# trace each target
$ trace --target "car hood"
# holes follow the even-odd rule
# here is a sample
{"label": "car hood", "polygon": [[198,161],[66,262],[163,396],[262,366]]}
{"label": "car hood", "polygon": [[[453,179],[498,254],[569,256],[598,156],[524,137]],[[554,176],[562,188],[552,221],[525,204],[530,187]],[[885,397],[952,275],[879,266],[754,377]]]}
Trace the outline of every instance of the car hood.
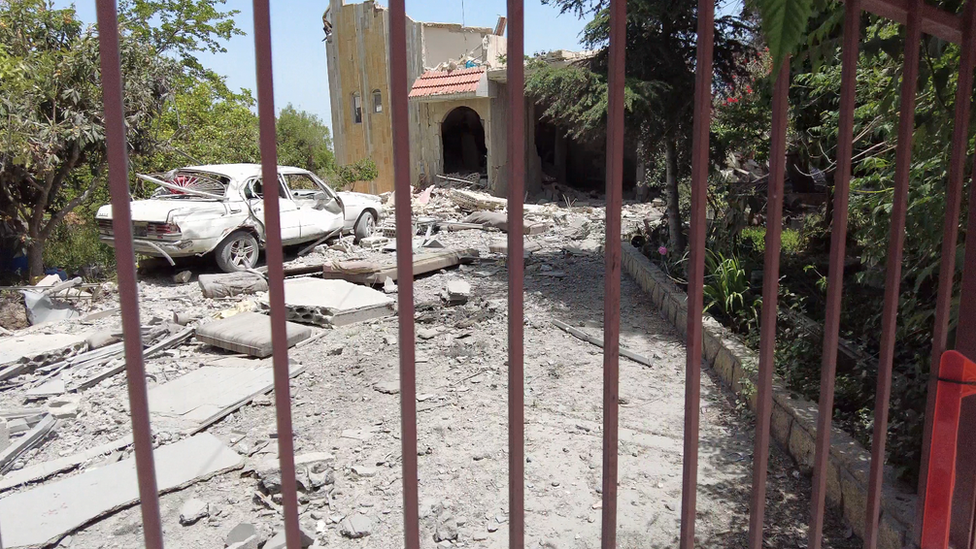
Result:
{"label": "car hood", "polygon": [[[132,221],[155,222],[163,223],[172,221],[175,216],[213,212],[224,212],[225,208],[224,203],[202,200],[189,200],[181,197],[180,199],[159,199],[139,200],[130,202],[131,217]],[[96,215],[96,219],[112,219],[112,208],[110,204],[100,207]]]}

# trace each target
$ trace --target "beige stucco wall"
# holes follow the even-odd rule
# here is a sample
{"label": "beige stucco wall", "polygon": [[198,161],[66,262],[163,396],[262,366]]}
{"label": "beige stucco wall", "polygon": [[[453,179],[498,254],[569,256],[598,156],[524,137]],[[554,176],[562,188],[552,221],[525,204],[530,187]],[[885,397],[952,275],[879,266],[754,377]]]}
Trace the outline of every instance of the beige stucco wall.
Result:
{"label": "beige stucco wall", "polygon": [[[344,0],[330,0],[328,16],[334,32],[326,42],[329,88],[332,105],[332,123],[336,162],[348,165],[369,156],[376,163],[379,175],[375,181],[357,184],[355,190],[379,194],[394,189],[392,126],[389,101],[389,10],[371,1],[344,5]],[[411,184],[432,179],[442,168],[441,121],[456,106],[468,106],[478,112],[485,130],[485,142],[488,149],[489,182],[496,181],[504,164],[504,129],[496,131],[496,120],[505,118],[505,103],[487,97],[467,100],[439,103],[410,102]],[[427,69],[467,54],[493,67],[500,66],[499,57],[506,54],[506,37],[491,34],[492,29],[440,23],[419,23],[407,18],[408,87]],[[353,93],[360,93],[363,110],[363,123],[355,123],[353,113]],[[372,93],[378,89],[383,99],[383,113],[372,112]],[[494,98],[494,87],[489,93]]]}
{"label": "beige stucco wall", "polygon": [[479,114],[485,133],[485,143],[488,149],[489,182],[493,179],[492,160],[494,149],[492,145],[492,100],[488,98],[474,98],[463,100],[420,103],[420,124],[416,136],[411,140],[420,168],[421,173],[429,180],[437,174],[443,173],[443,153],[441,125],[450,112],[459,107],[469,107]]}
{"label": "beige stucco wall", "polygon": [[[389,100],[390,96],[388,48],[389,11],[371,2],[343,5],[341,0],[331,0],[329,17],[332,23],[333,33],[326,43],[332,111],[333,138],[337,163],[350,164],[369,156],[376,163],[379,176],[375,181],[358,183],[355,190],[377,194],[394,190],[392,131]],[[420,24],[408,20],[407,38],[408,46],[408,80],[411,84],[422,71],[421,49],[422,33]],[[362,100],[362,123],[355,123],[353,109],[353,96],[357,92]],[[373,113],[373,92],[379,90],[382,100],[382,112]],[[411,125],[416,126],[419,122],[418,109],[411,107]]]}

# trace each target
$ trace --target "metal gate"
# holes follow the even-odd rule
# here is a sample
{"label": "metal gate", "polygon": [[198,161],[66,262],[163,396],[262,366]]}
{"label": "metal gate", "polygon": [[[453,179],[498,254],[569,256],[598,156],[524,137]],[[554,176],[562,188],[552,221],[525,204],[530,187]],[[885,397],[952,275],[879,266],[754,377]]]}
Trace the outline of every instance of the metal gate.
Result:
{"label": "metal gate", "polygon": [[[825,507],[826,465],[829,451],[847,226],[860,17],[864,10],[906,25],[907,34],[894,193],[887,264],[880,360],[864,542],[869,549],[877,545],[883,469],[905,223],[921,32],[962,45],[940,276],[932,361],[934,373],[946,347],[970,115],[976,10],[970,1],[961,15],[951,14],[917,0],[846,0],[839,131],[827,307],[809,541],[810,549],[820,548]],[[130,211],[116,4],[114,0],[97,0],[114,229],[125,343],[126,367],[146,548],[161,549],[163,544],[143,362]],[[408,91],[404,0],[390,0],[390,56],[395,174],[398,278],[404,547],[419,549],[417,442],[411,224],[409,150],[407,97]],[[605,311],[602,547],[616,547],[622,176],[624,148],[625,0],[610,0],[611,15],[607,173]],[[703,288],[714,15],[714,0],[700,0],[694,121],[683,480],[680,548],[694,549],[699,431]],[[754,549],[763,547],[763,522],[769,445],[789,82],[788,62],[783,64],[774,88],[769,196],[749,546]],[[299,549],[300,540],[287,353],[283,280],[284,276],[278,199],[272,192],[265,196],[268,270],[272,325],[275,396],[285,527],[289,549]],[[510,548],[524,547],[523,262],[509,261],[509,366],[508,379]],[[509,258],[521,258],[524,178],[524,21],[522,0],[508,0],[508,150]],[[254,10],[261,154],[265,181],[276,178],[276,151],[269,0],[254,0]],[[953,536],[959,547],[971,545],[976,488],[976,437],[961,437]],[[958,351],[976,358],[976,237],[967,240],[958,329]],[[923,456],[928,452],[936,379],[931,377]],[[967,234],[976,235],[976,208],[970,208]],[[963,405],[963,417],[976,418],[976,404]],[[919,495],[924,495],[927,463],[923,462]],[[923,505],[918,504],[917,523],[921,525]],[[976,204],[975,184],[970,202]]]}

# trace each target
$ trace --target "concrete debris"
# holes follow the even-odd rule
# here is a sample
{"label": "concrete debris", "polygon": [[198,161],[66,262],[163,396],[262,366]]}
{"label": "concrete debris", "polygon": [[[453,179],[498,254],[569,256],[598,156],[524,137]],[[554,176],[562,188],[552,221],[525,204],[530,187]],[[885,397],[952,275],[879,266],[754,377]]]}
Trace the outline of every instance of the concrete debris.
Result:
{"label": "concrete debris", "polygon": [[359,241],[359,246],[366,249],[377,249],[381,248],[386,245],[389,239],[383,236],[373,236],[364,238]]}
{"label": "concrete debris", "polygon": [[[398,275],[395,255],[377,261],[359,260],[342,261],[323,265],[323,276],[327,279],[340,279],[359,284],[372,285],[383,284],[388,277],[396,281]],[[413,261],[413,277],[455,266],[474,262],[479,256],[478,250],[471,248],[447,249],[435,252],[415,253]]]}
{"label": "concrete debris", "polygon": [[397,288],[395,281],[390,277],[386,277],[383,284],[383,289],[384,293],[388,294],[397,293]]}
{"label": "concrete debris", "polygon": [[198,282],[204,297],[213,299],[258,293],[268,291],[267,281],[263,276],[250,272],[239,272],[226,274],[206,274],[198,276]]}
{"label": "concrete debris", "polygon": [[340,531],[341,535],[347,538],[354,539],[362,538],[371,534],[373,526],[372,521],[369,517],[361,514],[357,514],[346,518],[340,523]]}
{"label": "concrete debris", "polygon": [[[4,491],[14,487],[42,480],[64,471],[72,469],[88,461],[120,449],[132,444],[132,438],[130,434],[122,438],[84,451],[48,462],[42,463],[6,473],[0,481],[0,491]],[[23,419],[10,421],[18,421],[26,423]]]}
{"label": "concrete debris", "polygon": [[446,294],[448,302],[454,305],[466,303],[470,297],[471,291],[471,284],[465,281],[457,279],[453,279],[447,282]]}
{"label": "concrete debris", "polygon": [[[493,253],[508,255],[508,239],[498,239],[493,241],[489,245],[489,250]],[[525,241],[523,247],[523,252],[526,259],[530,257],[532,253],[541,251],[542,247],[539,243],[535,242]]]}
{"label": "concrete debris", "polygon": [[[10,548],[49,545],[65,534],[105,514],[133,505],[139,498],[134,457],[95,469],[0,499],[0,522],[3,526],[3,544]],[[200,480],[242,465],[240,456],[210,434],[201,434],[172,444],[163,446],[155,451],[156,478],[159,491],[163,493],[189,485]]]}
{"label": "concrete debris", "polygon": [[391,380],[389,381],[384,381],[374,384],[373,388],[377,391],[384,394],[398,394],[400,389],[399,381]]}
{"label": "concrete debris", "polygon": [[257,528],[252,523],[240,523],[231,530],[225,537],[225,544],[228,548],[235,547],[243,549],[258,549],[260,538]]}
{"label": "concrete debris", "polygon": [[81,397],[77,395],[67,395],[53,399],[49,402],[48,411],[55,419],[69,419],[77,417],[81,410]]}
{"label": "concrete debris", "polygon": [[377,470],[375,467],[371,467],[359,465],[354,465],[351,469],[354,474],[359,477],[373,477],[377,475]]}
{"label": "concrete debris", "polygon": [[10,470],[12,463],[22,454],[35,447],[45,440],[45,439],[55,427],[57,422],[50,414],[42,416],[44,417],[33,428],[15,442],[0,453],[0,473],[5,473]]}
{"label": "concrete debris", "polygon": [[[214,346],[260,358],[271,356],[273,348],[271,334],[271,321],[270,316],[252,312],[243,312],[226,319],[204,324],[197,329],[197,339]],[[300,342],[312,336],[312,330],[307,327],[294,323],[288,323],[286,331],[288,348]]]}
{"label": "concrete debris", "polygon": [[4,450],[10,446],[10,433],[7,420],[0,418],[0,451]]}
{"label": "concrete debris", "polygon": [[363,321],[393,315],[395,301],[378,291],[342,280],[326,280],[310,278],[285,280],[285,302],[289,319],[298,322],[327,326],[342,326]]}
{"label": "concrete debris", "polygon": [[0,380],[7,379],[23,373],[33,372],[37,368],[54,363],[86,351],[88,347],[88,343],[84,337],[68,334],[32,334],[5,338],[0,346]]}
{"label": "concrete debris", "polygon": [[416,331],[416,335],[418,339],[424,340],[428,340],[432,339],[437,336],[440,332],[436,329],[430,328],[421,328]]}
{"label": "concrete debris", "polygon": [[[264,545],[263,549],[286,549],[286,532],[282,530],[277,533]],[[300,547],[304,549],[310,547],[315,542],[314,538],[307,533],[302,527],[300,530]]]}
{"label": "concrete debris", "polygon": [[90,334],[85,338],[88,345],[88,349],[93,350],[102,348],[122,340],[122,336],[121,332],[105,330],[107,331],[100,331]]}
{"label": "concrete debris", "polygon": [[[323,486],[334,484],[334,470],[335,458],[332,454],[321,452],[297,455],[295,459],[296,474],[300,486],[307,492],[311,492]],[[275,494],[281,492],[281,482],[280,463],[278,457],[265,459],[255,467],[255,473],[260,480],[262,486],[269,494]]]}
{"label": "concrete debris", "polygon": [[203,318],[199,315],[188,312],[181,312],[173,311],[173,323],[182,326],[186,326],[193,322],[194,322]]}
{"label": "concrete debris", "polygon": [[434,541],[437,542],[457,540],[458,536],[458,526],[454,517],[447,511],[442,512],[437,518],[437,524],[434,535]]}
{"label": "concrete debris", "polygon": [[191,271],[185,270],[187,271],[182,271],[174,275],[173,278],[174,283],[179,284],[185,284],[191,281],[193,275]]}
{"label": "concrete debris", "polygon": [[209,516],[210,512],[208,503],[196,498],[191,498],[181,506],[179,520],[180,524],[184,526],[188,526],[193,524],[200,520]]}

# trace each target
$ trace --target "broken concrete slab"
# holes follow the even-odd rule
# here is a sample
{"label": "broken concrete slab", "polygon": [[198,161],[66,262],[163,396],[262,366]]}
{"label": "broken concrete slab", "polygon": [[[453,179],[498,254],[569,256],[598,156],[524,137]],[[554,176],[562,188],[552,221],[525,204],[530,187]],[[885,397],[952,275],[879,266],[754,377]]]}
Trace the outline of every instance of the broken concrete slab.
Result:
{"label": "broken concrete slab", "polygon": [[345,538],[356,539],[370,535],[372,531],[372,521],[369,517],[359,514],[344,518],[340,525],[340,532]]}
{"label": "broken concrete slab", "polygon": [[0,480],[0,492],[29,483],[43,480],[58,473],[72,469],[90,460],[126,447],[132,443],[132,435],[127,435],[120,439],[58,459],[23,468],[19,470],[6,473]]}
{"label": "broken concrete slab", "polygon": [[[508,255],[508,239],[497,239],[489,243],[489,251],[493,253],[503,254]],[[536,242],[524,242],[523,249],[523,253],[526,259],[533,253],[541,250],[542,248],[540,244]]]}
{"label": "broken concrete slab", "polygon": [[240,272],[227,274],[199,275],[198,280],[203,296],[207,298],[220,298],[238,295],[255,294],[268,291],[267,280],[261,275],[250,272]]}
{"label": "broken concrete slab", "polygon": [[383,289],[384,293],[388,294],[397,293],[397,285],[391,277],[386,277],[383,284]]}
{"label": "broken concrete slab", "polygon": [[448,302],[452,304],[463,304],[467,302],[471,293],[471,285],[467,281],[456,279],[448,281],[446,291]]}
{"label": "broken concrete slab", "polygon": [[[49,415],[44,415],[42,420],[38,423],[29,431],[14,443],[2,451],[0,451],[0,471],[6,471],[13,462],[22,454],[28,450],[41,443],[55,427],[57,423],[56,419]],[[1,529],[0,535],[3,535]]]}
{"label": "broken concrete slab", "polygon": [[24,395],[27,400],[40,399],[47,398],[64,394],[66,390],[64,378],[62,374],[58,375],[46,382],[36,387],[27,390]]}
{"label": "broken concrete slab", "polygon": [[[241,401],[269,391],[273,388],[273,369],[264,361],[239,359],[233,363],[253,363],[248,367],[204,366],[173,380],[151,388],[148,393],[150,411],[153,415],[178,419],[188,425],[196,425],[207,420],[223,410]],[[298,366],[292,365],[290,371],[294,376]]]}
{"label": "broken concrete slab", "polygon": [[[135,504],[139,499],[138,485],[134,457],[0,499],[0,534],[7,549],[50,545],[68,533],[101,516]],[[224,471],[240,467],[243,458],[212,435],[203,433],[154,450],[155,471],[158,489],[161,493],[184,487]]]}
{"label": "broken concrete slab", "polygon": [[64,359],[86,351],[88,347],[85,337],[68,334],[33,334],[21,336],[7,337],[0,348],[0,379],[6,379]]}
{"label": "broken concrete slab", "polygon": [[[271,320],[269,316],[253,312],[242,312],[225,319],[204,324],[197,329],[196,338],[217,347],[262,358],[269,357],[272,353]],[[312,336],[312,330],[307,327],[292,323],[287,323],[286,331],[287,335],[287,346],[291,347],[300,342]]]}
{"label": "broken concrete slab", "polygon": [[209,504],[197,498],[191,498],[181,505],[179,520],[180,524],[184,526],[189,526],[210,515]]}
{"label": "broken concrete slab", "polygon": [[[276,534],[264,545],[263,549],[286,549],[286,534],[283,529]],[[303,530],[305,529],[300,529],[300,547],[304,549],[309,547],[314,543],[315,539]]]}
{"label": "broken concrete slab", "polygon": [[381,248],[386,245],[389,239],[383,236],[372,236],[370,237],[364,238],[359,241],[359,246],[363,248],[370,249],[377,249]]}
{"label": "broken concrete slab", "polygon": [[122,336],[121,332],[102,330],[89,334],[86,338],[89,350],[99,349],[118,342],[122,340]]}
{"label": "broken concrete slab", "polygon": [[[258,543],[258,532],[255,526],[249,523],[240,523],[229,532],[225,538],[225,545],[232,547],[236,545],[249,543],[253,538],[254,542],[254,548],[257,549]],[[240,546],[243,549],[244,545]]]}
{"label": "broken concrete slab", "polygon": [[298,322],[329,326],[341,326],[394,314],[394,300],[377,290],[342,280],[328,280],[308,278],[285,280],[285,302],[289,319]]}
{"label": "broken concrete slab", "polygon": [[174,283],[179,284],[185,284],[189,282],[192,278],[192,272],[187,270],[178,273],[173,276]]}
{"label": "broken concrete slab", "polygon": [[49,402],[48,411],[55,419],[69,419],[77,417],[81,410],[81,396],[77,395],[65,395],[56,398]]}

